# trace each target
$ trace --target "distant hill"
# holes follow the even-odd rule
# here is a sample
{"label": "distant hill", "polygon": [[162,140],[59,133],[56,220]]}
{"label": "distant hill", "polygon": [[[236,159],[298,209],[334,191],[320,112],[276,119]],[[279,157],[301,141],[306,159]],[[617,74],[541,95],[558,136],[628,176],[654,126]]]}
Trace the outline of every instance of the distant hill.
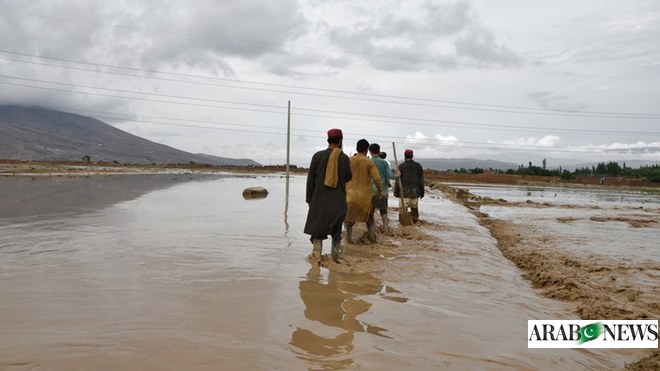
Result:
{"label": "distant hill", "polygon": [[421,164],[423,168],[427,168],[442,171],[451,169],[455,169],[457,170],[462,168],[469,169],[478,168],[487,169],[491,168],[495,170],[500,170],[517,169],[519,165],[512,163],[493,160],[483,160],[467,158],[456,158],[442,159],[444,158],[433,159],[415,158],[415,160]]}
{"label": "distant hill", "polygon": [[195,155],[205,159],[207,164],[208,163],[226,166],[260,166],[262,165],[250,159],[240,159],[226,158],[210,155],[198,153]]}
{"label": "distant hill", "polygon": [[136,136],[116,128],[97,119],[75,114],[40,108],[17,106],[0,106],[0,158],[20,160],[58,160],[79,161],[85,156],[89,156],[92,161],[101,161],[125,163],[156,163],[160,164],[196,162],[202,164],[240,166],[262,166],[258,163],[248,159],[232,159],[186,152]]}

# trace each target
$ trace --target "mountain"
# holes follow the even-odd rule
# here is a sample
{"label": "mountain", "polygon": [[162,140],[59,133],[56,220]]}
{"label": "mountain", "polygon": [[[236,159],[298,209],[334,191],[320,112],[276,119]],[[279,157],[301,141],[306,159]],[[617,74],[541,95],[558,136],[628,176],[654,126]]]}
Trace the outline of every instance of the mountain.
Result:
{"label": "mountain", "polygon": [[493,160],[484,160],[468,158],[453,158],[445,159],[441,158],[433,159],[415,158],[415,161],[421,164],[423,168],[427,168],[442,171],[452,169],[459,169],[463,168],[468,169],[478,168],[487,169],[491,168],[495,170],[500,170],[517,169],[519,165],[512,163]]}
{"label": "mountain", "polygon": [[234,159],[189,153],[133,135],[93,118],[75,114],[41,108],[0,105],[0,158],[22,160],[60,160],[79,161],[85,156],[89,156],[92,161],[101,161],[138,164],[158,163],[159,164],[196,162],[202,164],[244,166],[262,166],[258,163],[248,159]]}

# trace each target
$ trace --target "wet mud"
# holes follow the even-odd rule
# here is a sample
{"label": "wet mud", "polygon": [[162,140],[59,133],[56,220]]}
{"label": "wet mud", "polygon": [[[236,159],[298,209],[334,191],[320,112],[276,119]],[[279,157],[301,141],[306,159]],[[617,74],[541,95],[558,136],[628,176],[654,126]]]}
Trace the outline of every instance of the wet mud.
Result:
{"label": "wet mud", "polygon": [[[627,262],[601,255],[583,256],[573,254],[553,247],[575,243],[565,238],[526,224],[496,219],[481,211],[483,205],[541,207],[601,210],[596,206],[583,206],[539,204],[533,202],[515,203],[473,195],[468,190],[437,184],[433,188],[440,189],[454,200],[469,209],[490,232],[497,241],[497,246],[503,255],[522,269],[524,278],[528,280],[547,297],[577,304],[576,313],[583,319],[660,319],[660,262],[651,260],[643,262]],[[618,222],[627,224],[633,228],[654,228],[659,232],[660,213],[650,213],[643,215],[623,216],[559,217],[555,219],[560,223],[571,223],[584,220],[601,223]],[[640,360],[626,365],[627,370],[660,369],[660,352],[656,351]]]}
{"label": "wet mud", "polygon": [[656,225],[658,222],[652,219],[639,218],[625,217],[610,217],[598,216],[594,216],[589,218],[589,220],[599,222],[623,222],[628,223],[631,227],[636,228],[647,228]]}

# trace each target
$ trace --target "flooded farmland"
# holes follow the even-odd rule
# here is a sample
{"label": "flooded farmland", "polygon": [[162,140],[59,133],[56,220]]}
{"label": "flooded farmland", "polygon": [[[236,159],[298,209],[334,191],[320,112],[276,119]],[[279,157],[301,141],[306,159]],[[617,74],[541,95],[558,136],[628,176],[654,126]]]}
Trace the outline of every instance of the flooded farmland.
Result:
{"label": "flooded farmland", "polygon": [[[32,179],[28,177],[0,177],[0,361],[0,370],[184,370],[265,369],[302,370],[365,369],[618,369],[649,354],[649,350],[527,349],[527,319],[577,319],[586,314],[602,317],[660,316],[660,252],[656,244],[660,233],[660,195],[613,192],[603,200],[598,190],[576,189],[569,192],[460,185],[474,195],[504,200],[472,206],[498,225],[493,227],[448,193],[431,189],[420,204],[421,225],[400,227],[392,210],[394,232],[371,246],[364,238],[345,248],[347,264],[314,268],[306,260],[312,245],[302,231],[308,207],[304,201],[305,175],[292,176],[287,197],[286,178],[278,174],[258,176],[167,174]],[[570,259],[599,270],[590,286],[616,289],[607,303],[585,302],[572,296],[567,282],[542,283],[552,272],[539,273],[539,266],[525,266],[524,244],[542,252],[550,259]],[[257,185],[270,191],[265,199],[245,200],[241,191]],[[521,235],[506,251],[497,228]],[[572,272],[556,271],[561,276]]]}

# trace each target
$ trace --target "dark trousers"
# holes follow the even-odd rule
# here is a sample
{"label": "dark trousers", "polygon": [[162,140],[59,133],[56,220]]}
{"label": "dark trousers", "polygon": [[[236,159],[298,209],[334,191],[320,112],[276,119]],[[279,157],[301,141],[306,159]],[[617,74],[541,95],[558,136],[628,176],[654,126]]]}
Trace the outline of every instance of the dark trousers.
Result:
{"label": "dark trousers", "polygon": [[[341,237],[343,222],[345,218],[345,214],[344,214],[331,225],[330,231],[331,233],[330,235],[333,241],[340,241]],[[311,241],[318,240],[323,240],[327,239],[327,235],[313,235],[310,239]]]}

